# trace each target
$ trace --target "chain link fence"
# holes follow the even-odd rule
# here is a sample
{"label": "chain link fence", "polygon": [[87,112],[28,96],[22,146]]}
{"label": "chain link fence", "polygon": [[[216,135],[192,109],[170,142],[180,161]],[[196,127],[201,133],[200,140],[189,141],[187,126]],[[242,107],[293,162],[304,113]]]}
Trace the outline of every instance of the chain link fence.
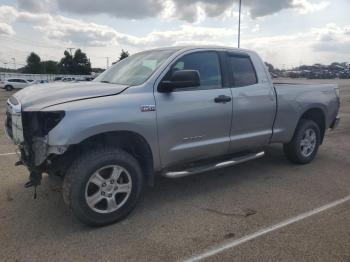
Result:
{"label": "chain link fence", "polygon": [[73,78],[77,80],[81,79],[90,78],[93,76],[91,75],[74,75],[54,74],[30,74],[16,73],[4,72],[0,72],[0,80],[3,80],[11,78],[16,78],[28,80],[42,80],[53,81],[58,77],[66,77]]}

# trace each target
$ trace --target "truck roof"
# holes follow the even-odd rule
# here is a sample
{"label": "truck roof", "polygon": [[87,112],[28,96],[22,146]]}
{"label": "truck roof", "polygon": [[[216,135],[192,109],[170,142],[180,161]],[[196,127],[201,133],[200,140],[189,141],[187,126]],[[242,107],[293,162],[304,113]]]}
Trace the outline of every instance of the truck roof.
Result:
{"label": "truck roof", "polygon": [[[151,49],[150,50],[169,50],[184,51],[196,49],[228,49],[234,51],[239,51],[250,52],[254,52],[251,50],[245,49],[232,47],[230,46],[209,45],[186,45],[182,46],[179,46],[163,47]],[[144,50],[147,51],[149,51],[148,50]]]}

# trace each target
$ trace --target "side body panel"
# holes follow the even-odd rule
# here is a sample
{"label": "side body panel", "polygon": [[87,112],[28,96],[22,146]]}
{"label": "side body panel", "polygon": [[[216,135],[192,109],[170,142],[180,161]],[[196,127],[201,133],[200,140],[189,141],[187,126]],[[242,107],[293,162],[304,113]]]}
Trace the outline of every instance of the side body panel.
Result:
{"label": "side body panel", "polygon": [[127,90],[121,94],[72,102],[49,107],[43,110],[51,111],[58,110],[66,110],[66,115],[60,123],[55,128],[51,130],[48,136],[48,144],[53,146],[77,144],[81,142],[85,139],[95,135],[107,132],[120,131],[129,131],[134,132],[142,136],[148,143],[152,151],[154,162],[154,167],[157,171],[160,167],[156,121],[156,111],[150,111],[142,112],[140,107],[154,105],[154,99],[152,91],[150,93],[148,87],[142,87],[134,87]]}
{"label": "side body panel", "polygon": [[162,166],[165,167],[183,162],[190,162],[196,160],[217,156],[227,153],[230,141],[229,134],[231,120],[232,106],[232,102],[224,104],[214,103],[214,98],[220,95],[231,96],[230,89],[210,90],[175,92],[168,94],[160,93],[156,94],[158,130],[160,151]]}
{"label": "side body panel", "polygon": [[277,94],[278,106],[273,135],[270,143],[278,143],[276,142],[287,143],[292,139],[295,129],[301,116],[309,109],[320,109],[324,113],[326,125],[326,130],[335,118],[337,116],[340,104],[335,92],[336,84],[315,84],[311,85],[305,84],[275,84],[274,86]]}
{"label": "side body panel", "polygon": [[[154,93],[157,110],[157,116],[159,147],[162,165],[163,169],[171,166],[222,155],[227,153],[230,141],[229,132],[231,123],[232,105],[232,101],[225,103],[215,103],[214,99],[222,94],[231,98],[231,92],[229,88],[223,88],[176,91],[169,93],[161,93],[157,91],[158,84],[168,71],[172,64],[169,65],[156,82],[154,86]],[[197,51],[193,50],[180,55],[176,58],[179,58],[183,55],[191,54]],[[199,51],[213,51],[211,50],[196,50]]]}
{"label": "side body panel", "polygon": [[276,111],[276,96],[269,77],[264,65],[258,55],[252,52],[241,52],[245,55],[248,55],[255,69],[257,78],[257,83],[252,85],[237,87],[234,86],[234,78],[231,84],[231,88],[233,99],[233,110],[232,123],[230,135],[231,140],[230,147],[230,152],[235,152],[247,149],[255,148],[267,145],[269,143],[272,133],[272,128]]}

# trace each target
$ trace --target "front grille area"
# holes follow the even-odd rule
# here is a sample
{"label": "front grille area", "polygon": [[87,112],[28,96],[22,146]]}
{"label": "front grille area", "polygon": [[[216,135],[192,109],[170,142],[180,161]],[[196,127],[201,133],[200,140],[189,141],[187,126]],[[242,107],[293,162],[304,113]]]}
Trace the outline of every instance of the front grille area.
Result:
{"label": "front grille area", "polygon": [[22,120],[21,111],[21,105],[18,100],[13,97],[13,99],[9,99],[7,102],[6,118],[5,123],[5,129],[7,134],[14,144],[17,145],[21,144],[24,141],[23,136]]}
{"label": "front grille area", "polygon": [[10,112],[7,111],[6,114],[6,120],[5,125],[6,131],[8,135],[12,140],[13,138],[12,123],[12,117],[10,113]]}

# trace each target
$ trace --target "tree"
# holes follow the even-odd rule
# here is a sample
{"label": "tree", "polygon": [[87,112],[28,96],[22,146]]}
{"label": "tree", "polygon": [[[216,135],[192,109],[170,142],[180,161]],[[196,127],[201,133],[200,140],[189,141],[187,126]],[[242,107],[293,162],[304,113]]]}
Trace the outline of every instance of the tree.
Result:
{"label": "tree", "polygon": [[28,56],[26,61],[27,63],[26,67],[25,65],[25,70],[23,70],[27,73],[31,73],[34,74],[41,73],[41,61],[40,56],[33,52],[31,52],[29,56]]}
{"label": "tree", "polygon": [[120,54],[118,62],[119,61],[120,61],[128,57],[129,56],[129,52],[124,50],[123,48]]}
{"label": "tree", "polygon": [[82,52],[81,49],[77,49],[75,52],[73,59],[73,73],[76,74],[90,74],[91,72],[91,64],[88,58],[87,57],[86,53]]}
{"label": "tree", "polygon": [[58,74],[59,72],[58,63],[55,61],[49,60],[47,61],[43,61],[41,62],[42,72],[48,74]]}
{"label": "tree", "polygon": [[74,54],[74,56],[73,56],[67,51],[64,52],[64,56],[61,60],[59,64],[59,69],[60,73],[65,74],[90,74],[91,72],[91,64],[85,53],[80,50],[82,49],[77,49]]}
{"label": "tree", "polygon": [[65,52],[64,50],[64,56],[60,61],[58,65],[59,66],[59,70],[61,74],[71,74],[73,70],[73,58],[71,54],[66,50]]}
{"label": "tree", "polygon": [[267,62],[265,62],[266,67],[267,67],[269,72],[273,72],[274,70],[274,69],[273,65]]}

